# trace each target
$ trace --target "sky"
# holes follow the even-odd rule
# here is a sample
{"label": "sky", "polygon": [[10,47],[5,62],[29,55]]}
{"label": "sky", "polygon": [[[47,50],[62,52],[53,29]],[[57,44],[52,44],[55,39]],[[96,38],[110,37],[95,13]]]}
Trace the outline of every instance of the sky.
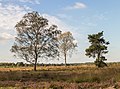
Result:
{"label": "sky", "polygon": [[[87,38],[89,33],[90,34],[94,34],[99,32],[104,31],[104,36],[106,40],[110,42],[110,44],[108,47],[109,53],[105,56],[108,60],[108,62],[120,62],[120,53],[119,55],[120,49],[120,40],[119,42],[120,34],[120,9],[119,11],[120,5],[120,0],[0,0],[0,62],[12,62],[23,61],[24,63],[24,60],[15,58],[11,52],[10,51],[12,45],[13,45],[16,32],[14,27],[16,23],[20,21],[25,14],[29,12],[36,11],[40,13],[40,15],[48,19],[50,24],[54,24],[58,26],[58,28],[64,32],[67,31],[71,31],[75,39],[77,40],[78,44],[77,50],[73,56],[66,61],[69,63],[79,63],[88,62],[92,62],[96,59],[86,57],[85,54],[85,49],[89,47],[89,43]],[[58,60],[44,60],[40,59],[39,61],[42,63],[64,63],[64,59]]]}

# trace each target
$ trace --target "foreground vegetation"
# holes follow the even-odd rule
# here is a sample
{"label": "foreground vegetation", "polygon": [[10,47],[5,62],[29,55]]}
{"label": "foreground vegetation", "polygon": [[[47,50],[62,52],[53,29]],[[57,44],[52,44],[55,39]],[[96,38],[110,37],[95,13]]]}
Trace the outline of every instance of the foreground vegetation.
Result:
{"label": "foreground vegetation", "polygon": [[98,68],[96,67],[92,64],[84,64],[73,66],[73,65],[65,67],[66,66],[38,66],[37,69],[39,71],[35,71],[31,70],[34,68],[27,66],[29,67],[13,67],[7,68],[1,67],[0,70],[0,85],[1,89],[8,89],[17,89],[39,89],[97,89],[101,88],[103,89],[109,87],[116,87],[116,89],[119,89],[120,87],[120,63],[108,63],[108,67],[102,68]]}

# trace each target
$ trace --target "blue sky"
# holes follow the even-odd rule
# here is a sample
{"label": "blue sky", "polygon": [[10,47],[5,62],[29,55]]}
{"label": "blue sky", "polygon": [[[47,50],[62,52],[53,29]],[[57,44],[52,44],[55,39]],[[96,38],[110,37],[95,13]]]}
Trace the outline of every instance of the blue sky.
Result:
{"label": "blue sky", "polygon": [[[119,11],[120,5],[120,0],[0,0],[0,62],[8,62],[25,61],[23,60],[14,58],[10,50],[11,47],[14,42],[15,31],[14,27],[16,23],[20,20],[25,13],[33,11],[37,11],[43,16],[49,20],[50,24],[54,24],[58,25],[59,29],[60,29],[64,32],[65,31],[70,31],[72,32],[74,37],[78,42],[78,46],[76,54],[74,54],[72,58],[68,58],[68,62],[71,63],[91,62],[95,60],[94,59],[86,57],[85,54],[85,50],[89,45],[87,37],[88,34],[98,33],[96,32],[104,31],[104,36],[106,40],[110,41],[109,49],[108,47],[109,52],[106,56],[108,60],[113,62],[116,61],[120,61],[120,54],[119,56],[120,49],[120,45],[119,47],[120,41],[119,42],[120,34],[120,9]],[[48,61],[41,60],[39,61],[47,63],[51,63],[55,62],[56,63],[60,63],[64,62],[64,60],[60,60]]]}

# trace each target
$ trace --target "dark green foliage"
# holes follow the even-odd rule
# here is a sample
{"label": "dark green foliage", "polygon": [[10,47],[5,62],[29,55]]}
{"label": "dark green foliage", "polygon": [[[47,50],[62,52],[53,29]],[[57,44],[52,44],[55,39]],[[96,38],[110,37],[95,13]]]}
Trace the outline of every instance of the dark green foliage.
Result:
{"label": "dark green foliage", "polygon": [[17,65],[14,63],[0,63],[0,67],[13,67]]}
{"label": "dark green foliage", "polygon": [[98,61],[95,61],[95,65],[99,67],[104,67],[108,65],[102,60]]}
{"label": "dark green foliage", "polygon": [[49,88],[50,89],[65,89],[61,86],[58,86],[53,84],[51,84]]}
{"label": "dark green foliage", "polygon": [[21,67],[19,66],[23,66],[26,65],[22,62],[18,62],[17,61],[16,66]]}
{"label": "dark green foliage", "polygon": [[95,64],[97,65],[95,66],[102,67],[107,66],[105,62],[104,61],[108,60],[105,58],[106,57],[102,55],[108,53],[107,46],[109,43],[110,42],[106,42],[103,36],[103,32],[104,31],[100,32],[96,34],[88,35],[88,38],[91,45],[89,46],[90,47],[85,50],[86,52],[86,56],[87,56],[91,57],[96,58]]}
{"label": "dark green foliage", "polygon": [[84,79],[80,78],[75,79],[75,83],[79,83],[88,82],[95,82],[100,83],[101,79],[98,77],[93,77],[95,76],[88,78],[82,78]]}

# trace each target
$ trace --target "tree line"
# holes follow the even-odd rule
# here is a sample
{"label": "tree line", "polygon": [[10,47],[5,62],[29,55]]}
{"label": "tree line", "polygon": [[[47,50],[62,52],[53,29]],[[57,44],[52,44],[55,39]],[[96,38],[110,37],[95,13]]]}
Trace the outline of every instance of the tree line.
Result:
{"label": "tree line", "polygon": [[[43,59],[59,59],[62,57],[64,57],[65,62],[65,66],[66,66],[67,56],[68,54],[71,55],[75,52],[74,51],[77,47],[77,43],[75,39],[70,31],[66,32],[63,32],[59,29],[58,29],[57,25],[51,25],[51,26],[48,24],[49,22],[46,18],[42,17],[39,13],[34,11],[35,12],[28,13],[23,16],[22,20],[21,20],[15,25],[16,33],[17,31],[17,36],[15,37],[15,41],[12,47],[11,48],[11,52],[14,53],[14,56],[21,58],[34,65],[34,69],[36,72],[36,66],[40,58]],[[95,58],[96,60],[95,62],[96,66],[101,67],[107,66],[105,62],[103,61],[107,60],[104,55],[104,54],[108,53],[107,48],[107,44],[108,46],[109,42],[106,42],[103,36],[103,31],[96,34],[88,35],[88,39],[91,45],[85,51],[87,56]]]}
{"label": "tree line", "polygon": [[[13,61],[13,63],[7,62],[3,62],[5,63],[0,63],[0,67],[2,67],[3,69],[3,67],[7,68],[18,67],[33,67],[34,65],[29,63],[19,62],[14,63]],[[65,64],[63,63],[58,64],[54,63],[47,63],[49,64],[42,63],[38,63],[36,64],[38,68],[39,67],[44,66],[42,67],[47,66],[64,66]],[[71,66],[84,65],[93,65],[93,63],[91,62],[87,62],[89,63],[68,63],[66,64],[67,66]],[[114,63],[112,64],[116,64],[118,63]],[[118,64],[120,64],[119,62]]]}

